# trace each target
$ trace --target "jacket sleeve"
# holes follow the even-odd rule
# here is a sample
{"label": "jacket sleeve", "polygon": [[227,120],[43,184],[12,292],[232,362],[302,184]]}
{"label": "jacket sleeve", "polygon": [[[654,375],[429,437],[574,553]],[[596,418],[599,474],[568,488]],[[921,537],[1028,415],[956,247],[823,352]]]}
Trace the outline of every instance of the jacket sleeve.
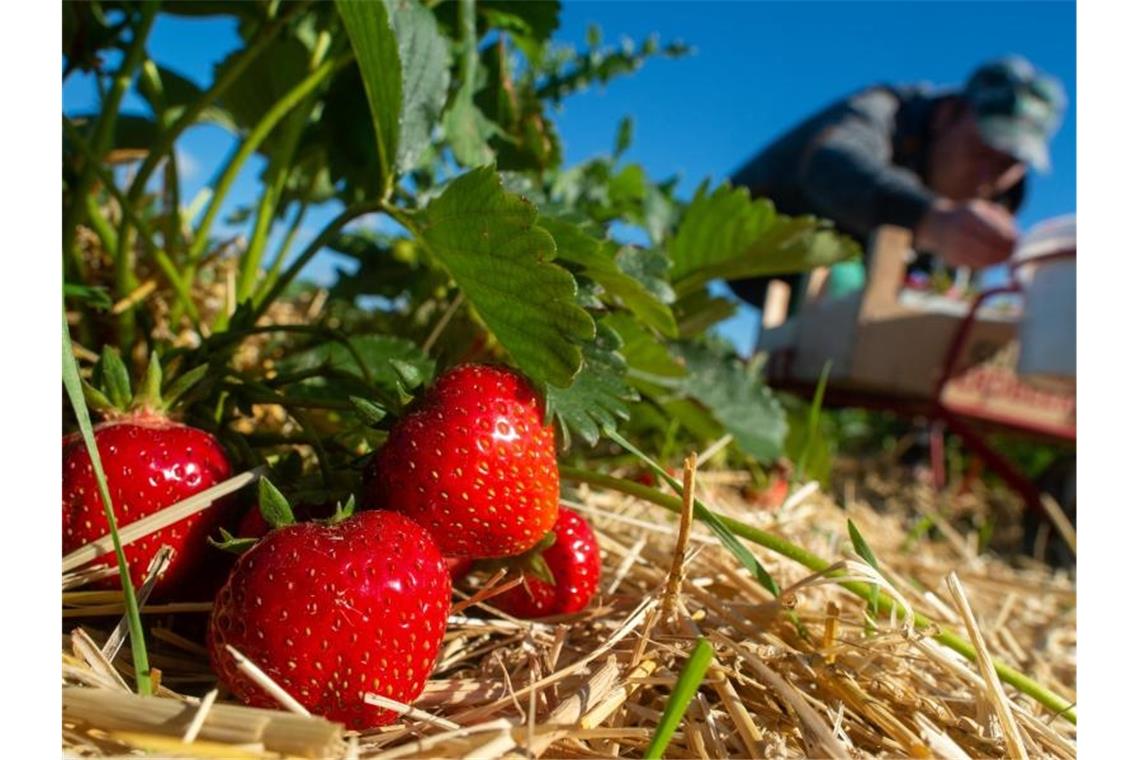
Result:
{"label": "jacket sleeve", "polygon": [[914,172],[892,164],[892,138],[898,99],[887,90],[873,90],[855,97],[837,111],[835,117],[818,132],[803,155],[799,168],[799,180],[803,194],[818,210],[818,215],[830,218],[843,227],[862,235],[883,224],[897,225],[914,230],[935,198]]}

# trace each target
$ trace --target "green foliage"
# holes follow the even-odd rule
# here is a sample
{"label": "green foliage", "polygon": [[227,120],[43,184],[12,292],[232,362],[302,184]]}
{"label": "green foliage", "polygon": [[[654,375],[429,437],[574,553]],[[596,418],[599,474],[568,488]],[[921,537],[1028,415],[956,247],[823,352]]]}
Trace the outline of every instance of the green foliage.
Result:
{"label": "green foliage", "polygon": [[782,453],[787,426],[783,408],[763,381],[760,362],[741,362],[725,342],[677,344],[674,352],[686,362],[687,374],[679,386],[680,390],[707,407],[718,422],[732,435],[741,449],[763,462],[771,462]]}
{"label": "green foliage", "polygon": [[472,171],[450,182],[443,193],[409,221],[427,249],[449,271],[490,331],[499,339],[520,368],[538,383],[567,388],[582,364],[580,344],[594,337],[594,324],[588,313],[574,303],[576,288],[572,275],[552,262],[556,249],[550,234],[537,225],[537,210],[522,197],[506,192],[492,166]]}
{"label": "green foliage", "polygon": [[[321,489],[346,495],[358,481],[361,459],[437,370],[462,361],[510,362],[543,391],[564,445],[589,449],[608,430],[630,430],[670,455],[733,435],[732,456],[766,463],[789,453],[822,480],[829,465],[830,416],[815,424],[785,412],[763,383],[760,364],[741,361],[707,332],[733,313],[734,303],[707,292],[710,280],[805,269],[854,255],[854,246],[819,219],[785,217],[739,188],[702,186],[693,199],[677,197],[677,178],[658,178],[628,158],[635,134],[632,118],[615,125],[612,153],[567,167],[553,114],[569,95],[634,72],[648,62],[687,54],[684,44],[659,45],[655,38],[607,44],[596,27],[576,47],[553,42],[562,8],[559,2],[342,0],[335,3],[147,3],[122,6],[121,20],[110,24],[100,4],[64,8],[65,72],[90,71],[106,94],[101,113],[65,120],[64,191],[65,296],[80,343],[104,352],[83,389],[95,409],[131,403],[123,357],[160,356],[139,395],[217,432],[246,464],[275,461],[281,446],[306,451],[306,467],[320,469]],[[148,35],[155,12],[227,16],[235,22],[243,45],[214,64],[212,79],[199,83],[170,68]],[[187,129],[207,122],[232,132],[238,144],[196,199],[182,199],[176,154]],[[306,264],[326,250],[340,258],[337,279],[324,291],[302,283]],[[254,152],[265,158],[258,194],[237,199],[238,176]],[[269,432],[246,420],[265,404],[280,407],[289,424]],[[330,201],[343,208],[315,235],[305,225],[311,208]],[[246,244],[220,225],[223,207],[239,209],[228,222],[251,225]],[[238,278],[230,299],[219,263],[237,253]],[[119,113],[128,91],[146,105],[142,112]],[[96,62],[111,49],[121,63],[107,71]],[[154,298],[132,298],[141,284],[156,282]],[[78,245],[82,225],[90,227],[99,243]]]}
{"label": "green foliage", "polygon": [[668,250],[673,263],[672,276],[678,295],[685,295],[698,290],[714,279],[738,279],[753,276],[799,272],[853,258],[860,252],[853,240],[832,231],[830,224],[809,216],[789,217],[778,214],[768,199],[751,200],[746,189],[722,185],[710,195],[706,181],[699,189],[686,211],[675,236],[669,243]]}
{"label": "green foliage", "polygon": [[[560,219],[543,217],[539,223],[555,240],[559,259],[577,266],[584,275],[594,281],[647,324],[666,336],[676,337],[677,327],[668,305],[671,295],[666,285],[664,292],[653,293],[639,279],[624,271],[619,262],[624,249],[609,241],[599,241],[580,226]],[[654,265],[662,268],[659,263],[645,261],[652,258],[652,254],[647,252],[644,256],[629,254],[625,256],[626,266],[651,282],[655,279]]]}
{"label": "green foliage", "polygon": [[368,97],[378,157],[382,192],[386,192],[396,167],[400,133],[400,120],[402,100],[401,64],[398,42],[392,25],[387,2],[354,2],[350,0],[337,0],[337,7],[352,43]]}
{"label": "green foliage", "polygon": [[619,422],[629,419],[628,403],[638,401],[638,394],[625,383],[626,362],[619,351],[622,347],[620,334],[603,323],[598,325],[596,338],[593,343],[583,349],[584,365],[571,386],[565,389],[549,386],[546,392],[548,415],[553,414],[559,422],[564,446],[568,446],[571,440],[571,433],[575,433],[592,446],[596,444],[605,428],[617,429]]}
{"label": "green foliage", "polygon": [[406,1],[392,3],[392,18],[396,34],[401,70],[401,90],[400,129],[396,160],[396,171],[405,172],[416,166],[422,153],[429,144],[432,130],[446,101],[449,83],[449,55],[446,42],[438,30],[435,19],[431,12],[421,4]]}

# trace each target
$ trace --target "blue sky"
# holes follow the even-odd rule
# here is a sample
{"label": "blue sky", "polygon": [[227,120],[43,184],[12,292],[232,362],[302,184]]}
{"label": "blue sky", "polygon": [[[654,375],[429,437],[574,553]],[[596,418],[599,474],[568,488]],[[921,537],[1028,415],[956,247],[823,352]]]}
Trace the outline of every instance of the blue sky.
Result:
{"label": "blue sky", "polygon": [[[676,60],[653,60],[638,73],[568,99],[556,115],[568,162],[574,163],[610,150],[618,121],[628,114],[635,120],[635,138],[627,159],[643,164],[655,179],[679,174],[681,194],[688,194],[706,177],[720,182],[755,151],[814,110],[847,93],[876,82],[918,83],[949,87],[961,83],[981,60],[1018,52],[1061,80],[1072,104],[1076,97],[1075,3],[1058,2],[610,2],[566,2],[556,40],[581,44],[590,23],[600,26],[608,43],[617,43],[624,34],[637,40],[656,32],[663,42],[679,39],[697,48],[695,54]],[[214,63],[239,44],[232,23],[226,20],[174,18],[160,15],[148,47],[153,58],[201,83],[207,81]],[[1076,113],[1071,104],[1052,146],[1052,173],[1031,177],[1027,202],[1018,219],[1022,227],[1076,209]],[[191,129],[179,145],[188,199],[207,181],[233,142],[221,128],[204,126]],[[74,74],[62,89],[65,113],[91,112],[97,102],[91,81]],[[261,163],[251,160],[230,195],[238,205],[253,199]],[[750,344],[757,317],[746,308],[724,328],[739,346]],[[331,205],[308,214],[303,237],[313,235],[337,211]],[[315,260],[308,275],[325,280],[339,263],[332,255]],[[141,110],[139,101],[127,100],[126,111]]]}

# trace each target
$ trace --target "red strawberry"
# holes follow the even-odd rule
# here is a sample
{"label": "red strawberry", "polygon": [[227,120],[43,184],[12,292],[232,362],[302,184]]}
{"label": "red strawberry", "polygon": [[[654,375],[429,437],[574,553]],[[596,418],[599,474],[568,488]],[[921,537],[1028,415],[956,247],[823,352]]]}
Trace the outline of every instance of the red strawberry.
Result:
{"label": "red strawberry", "polygon": [[[159,511],[231,477],[231,467],[223,449],[210,433],[170,421],[162,416],[140,415],[96,426],[95,436],[119,527],[124,526]],[[216,504],[123,547],[134,586],[142,584],[150,561],[164,543],[174,549],[173,560],[155,586],[154,595],[163,596],[198,574],[211,558],[206,538],[224,524],[228,504]],[[62,552],[66,554],[110,533],[91,460],[81,439],[74,439],[63,448],[62,529]],[[109,552],[95,563],[115,566],[115,554]],[[104,587],[119,588],[118,576],[103,581]]]}
{"label": "red strawberry", "polygon": [[494,558],[520,554],[536,544],[554,523],[558,511],[559,479],[552,426],[543,425],[543,403],[522,376],[504,368],[462,364],[443,375],[412,411],[396,423],[389,438],[372,461],[365,483],[364,505],[401,511],[431,531],[445,557]]}
{"label": "red strawberry", "polygon": [[557,521],[553,529],[556,538],[553,544],[541,553],[555,583],[548,583],[529,574],[523,583],[489,600],[491,604],[517,618],[535,618],[580,611],[588,604],[597,590],[601,569],[598,545],[595,533],[587,521],[570,509],[560,508]]}
{"label": "red strawberry", "polygon": [[426,531],[402,515],[387,511],[364,512],[337,524],[299,523],[275,529],[243,555],[216,598],[210,622],[208,644],[213,667],[227,687],[247,704],[272,708],[278,704],[240,671],[225,645],[232,645],[309,710],[358,730],[391,723],[397,715],[364,702],[365,693],[374,693],[407,703],[419,696],[436,660],[450,606],[451,583],[442,557]]}

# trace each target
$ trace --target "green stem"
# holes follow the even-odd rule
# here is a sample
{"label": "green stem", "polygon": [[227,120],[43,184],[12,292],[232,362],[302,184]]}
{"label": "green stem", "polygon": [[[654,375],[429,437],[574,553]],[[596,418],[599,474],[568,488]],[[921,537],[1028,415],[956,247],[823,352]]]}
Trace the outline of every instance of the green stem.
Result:
{"label": "green stem", "polygon": [[135,203],[140,198],[151,175],[164,155],[169,152],[178,136],[195,121],[203,110],[213,104],[233,85],[252,62],[256,60],[278,33],[292,17],[304,11],[315,0],[307,0],[292,5],[279,17],[259,30],[242,52],[226,67],[208,90],[194,103],[186,107],[177,120],[160,135],[140,167],[127,194]]}
{"label": "green stem", "polygon": [[311,92],[327,80],[335,72],[353,60],[352,54],[346,54],[323,64],[275,103],[251,131],[226,168],[216,188],[190,247],[186,275],[192,278],[195,267],[207,247],[212,223],[245,161],[253,154],[279,122]]}
{"label": "green stem", "polygon": [[64,312],[62,327],[62,356],[63,380],[94,470],[117,561],[129,631],[138,692],[144,696],[152,693],[149,665],[139,608],[119,534],[110,494],[84,396],[67,324],[66,312]]}
{"label": "green stem", "polygon": [[[243,255],[237,289],[237,301],[241,303],[250,297],[254,287],[254,282],[260,265],[281,194],[292,167],[292,160],[304,129],[308,122],[315,96],[311,94],[302,105],[298,107],[289,119],[279,144],[273,154],[268,173],[269,180],[260,201],[250,245]],[[321,30],[309,61],[308,69],[311,73],[317,69],[327,52],[331,43],[331,36],[327,30]]]}
{"label": "green stem", "polygon": [[300,228],[303,219],[309,207],[309,197],[316,182],[316,174],[314,174],[305,197],[299,203],[296,211],[288,229],[263,279],[253,297],[256,304],[260,303],[275,283],[285,260]]}
{"label": "green stem", "polygon": [[351,404],[304,399],[290,398],[263,384],[244,378],[241,383],[230,386],[235,390],[240,390],[243,396],[253,402],[280,405],[294,418],[315,454],[326,487],[332,483],[332,471],[328,461],[328,456],[321,440],[321,436],[303,409],[316,409],[342,411],[347,411],[353,408]]}
{"label": "green stem", "polygon": [[370,201],[351,205],[329,222],[274,284],[262,300],[257,303],[254,310],[254,318],[261,316],[266,308],[278,297],[299,274],[312,258],[322,249],[343,226],[360,216],[381,210],[382,206],[380,202]]}
{"label": "green stem", "polygon": [[[149,225],[137,215],[120,188],[115,183],[105,168],[100,165],[96,169],[97,176],[101,183],[120,205],[124,223],[120,227],[120,231],[137,230],[141,231],[141,239],[149,254],[153,256],[160,269],[167,278],[177,297],[179,303],[191,316],[196,323],[199,319],[198,311],[167,253],[156,246]],[[63,122],[65,134],[88,159],[92,155],[89,147],[69,120],[65,118]]]}
{"label": "green stem", "polygon": [[175,262],[179,259],[179,251],[183,242],[180,210],[181,205],[180,181],[175,152],[173,148],[168,155],[165,171],[165,187],[167,222],[164,232],[165,242],[165,249]]}
{"label": "green stem", "polygon": [[[657,490],[634,482],[593,472],[585,469],[563,466],[560,470],[562,478],[620,492],[653,503],[677,514],[681,513],[682,503],[680,499]],[[824,572],[832,565],[826,560],[782,538],[724,515],[717,516],[736,535],[789,558],[815,572]],[[1000,679],[1075,725],[1076,714],[1071,703],[1024,674],[995,659],[994,664]],[[939,630],[932,636],[935,640],[972,661],[977,662],[977,653],[971,644],[961,637],[944,630]],[[870,603],[875,587],[872,583],[845,582],[840,585]],[[899,616],[903,611],[892,599],[880,603],[880,617],[888,617],[893,613]],[[922,614],[915,611],[915,624],[920,627],[931,627],[935,624]]]}
{"label": "green stem", "polygon": [[290,332],[310,335],[342,344],[356,363],[365,382],[371,386],[374,382],[373,377],[362,355],[345,334],[331,329],[312,325],[292,324],[294,325],[267,325],[230,331],[212,336],[207,342],[209,348],[216,352],[228,344],[237,344],[251,335],[278,332]]}
{"label": "green stem", "polygon": [[158,11],[159,0],[147,0],[141,11],[141,18],[123,62],[115,76],[108,96],[102,103],[100,116],[95,128],[92,152],[93,156],[86,159],[78,182],[73,189],[70,203],[64,216],[63,235],[63,251],[79,268],[79,274],[83,273],[83,264],[74,246],[78,228],[84,221],[84,216],[87,210],[86,197],[95,178],[97,168],[110,147],[121,103],[145,54],[145,43]]}
{"label": "green stem", "polygon": [[98,237],[103,248],[108,254],[117,249],[117,234],[113,226],[103,215],[96,194],[88,192],[86,196],[87,218],[92,228]]}

